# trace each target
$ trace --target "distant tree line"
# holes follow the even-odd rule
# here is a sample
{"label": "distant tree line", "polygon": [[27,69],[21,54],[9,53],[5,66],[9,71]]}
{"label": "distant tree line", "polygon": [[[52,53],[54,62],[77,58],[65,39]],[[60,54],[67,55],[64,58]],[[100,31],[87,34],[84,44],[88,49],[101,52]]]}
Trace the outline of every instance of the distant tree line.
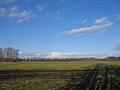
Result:
{"label": "distant tree line", "polygon": [[0,61],[9,61],[15,59],[19,58],[18,57],[18,51],[20,50],[10,47],[6,47],[4,48],[0,48]]}
{"label": "distant tree line", "polygon": [[0,62],[5,62],[8,61],[6,62],[14,61],[14,62],[18,61],[16,62],[21,61],[114,61],[118,60],[116,61],[120,60],[120,57],[117,57],[113,56],[101,59],[93,58],[92,57],[88,58],[63,58],[65,59],[56,58],[50,59],[52,58],[35,58],[37,57],[31,58],[23,58],[25,59],[18,58],[19,50],[11,47],[7,47],[5,48],[0,48]]}
{"label": "distant tree line", "polygon": [[102,58],[103,59],[91,58],[92,57],[88,58],[62,58],[64,59],[56,58],[34,58],[36,57],[32,58],[25,58],[20,60],[23,61],[119,61],[120,59],[120,57],[110,56],[112,57]]}

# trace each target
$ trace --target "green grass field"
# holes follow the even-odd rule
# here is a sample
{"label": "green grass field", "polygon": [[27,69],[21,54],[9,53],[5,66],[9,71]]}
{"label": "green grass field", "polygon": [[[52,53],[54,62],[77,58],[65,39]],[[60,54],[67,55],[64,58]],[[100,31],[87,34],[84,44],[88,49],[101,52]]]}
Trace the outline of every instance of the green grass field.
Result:
{"label": "green grass field", "polygon": [[112,65],[120,65],[120,61],[43,61],[39,62],[0,62],[0,70],[78,70],[85,69],[97,64],[101,64]]}
{"label": "green grass field", "polygon": [[35,61],[37,62],[0,62],[0,90],[87,90],[85,89],[98,90],[120,90],[120,61],[43,61],[39,62]]}

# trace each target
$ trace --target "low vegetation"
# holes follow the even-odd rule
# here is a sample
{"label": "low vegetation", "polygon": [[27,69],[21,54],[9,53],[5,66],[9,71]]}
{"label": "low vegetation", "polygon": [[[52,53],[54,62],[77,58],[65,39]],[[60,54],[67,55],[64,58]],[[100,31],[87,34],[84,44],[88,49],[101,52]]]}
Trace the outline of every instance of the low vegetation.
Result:
{"label": "low vegetation", "polygon": [[26,62],[22,61],[24,62],[0,62],[0,90],[71,90],[95,90],[119,90],[120,88],[120,61],[50,61],[32,62],[28,61]]}

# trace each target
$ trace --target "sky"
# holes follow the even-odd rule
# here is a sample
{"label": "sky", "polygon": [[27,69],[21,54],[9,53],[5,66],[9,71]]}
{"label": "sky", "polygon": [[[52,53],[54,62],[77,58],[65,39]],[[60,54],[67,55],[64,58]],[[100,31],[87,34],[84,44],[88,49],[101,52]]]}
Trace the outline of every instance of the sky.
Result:
{"label": "sky", "polygon": [[0,47],[4,48],[5,47],[11,47],[19,49],[19,52],[22,57],[41,57],[52,58],[81,57],[88,57],[92,56],[99,57],[103,57],[113,55],[120,55],[120,0],[0,0]]}

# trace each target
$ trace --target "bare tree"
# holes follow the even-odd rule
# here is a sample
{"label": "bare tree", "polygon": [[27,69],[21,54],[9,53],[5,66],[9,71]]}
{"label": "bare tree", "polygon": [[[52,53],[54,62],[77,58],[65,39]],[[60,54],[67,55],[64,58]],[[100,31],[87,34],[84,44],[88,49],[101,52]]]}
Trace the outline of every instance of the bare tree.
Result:
{"label": "bare tree", "polygon": [[0,58],[4,57],[3,56],[3,52],[1,47],[0,49]]}
{"label": "bare tree", "polygon": [[4,58],[17,58],[18,56],[18,49],[10,48],[12,47],[6,47],[8,48],[4,48],[3,51],[2,49]]}

